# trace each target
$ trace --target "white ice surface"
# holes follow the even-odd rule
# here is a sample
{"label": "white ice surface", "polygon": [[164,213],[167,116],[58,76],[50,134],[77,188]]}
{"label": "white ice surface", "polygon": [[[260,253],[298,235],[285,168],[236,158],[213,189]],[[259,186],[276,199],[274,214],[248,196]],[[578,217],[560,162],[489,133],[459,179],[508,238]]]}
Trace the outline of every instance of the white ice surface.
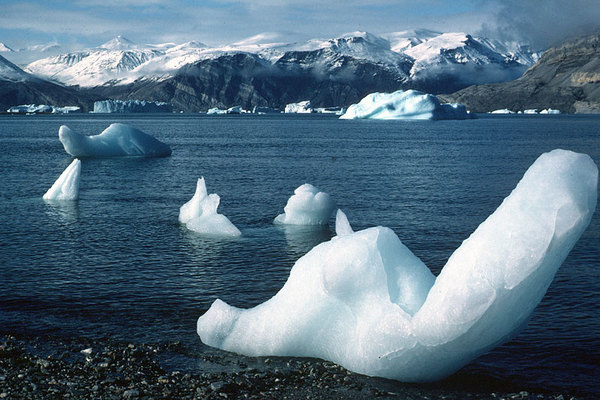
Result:
{"label": "white ice surface", "polygon": [[589,223],[597,201],[598,169],[589,156],[562,150],[555,150],[539,157],[527,171],[512,193],[501,204],[452,255],[438,277],[434,277],[426,266],[404,246],[390,228],[376,227],[352,233],[348,223],[339,221],[338,236],[315,247],[296,262],[285,285],[273,298],[249,310],[232,307],[218,299],[198,321],[197,331],[202,341],[211,346],[247,355],[306,356],[330,360],[356,372],[405,381],[432,381],[448,376],[472,360],[515,336],[525,325],[550,284],[557,270]]}
{"label": "white ice surface", "polygon": [[489,113],[494,114],[515,114],[515,112],[511,110],[507,109],[498,109],[491,112]]}
{"label": "white ice surface", "polygon": [[326,225],[335,207],[335,204],[329,195],[310,184],[306,183],[296,189],[284,208],[284,213],[279,215],[275,218],[274,223],[279,224],[304,225]]}
{"label": "white ice surface", "polygon": [[311,104],[309,100],[305,100],[297,103],[291,103],[286,105],[284,111],[284,113],[312,113],[312,111]]}
{"label": "white ice surface", "polygon": [[467,119],[471,117],[464,106],[460,104],[441,104],[436,96],[413,90],[402,91],[402,89],[392,93],[373,93],[366,96],[357,104],[351,105],[341,119],[416,119],[420,120],[459,119]]}
{"label": "white ice surface", "polygon": [[83,135],[73,131],[65,125],[61,126],[59,130],[59,139],[63,145],[66,152],[76,157],[109,157],[130,156],[153,157],[165,157],[171,155],[171,150],[168,145],[145,133],[140,130],[125,124],[117,123],[113,123],[100,134],[92,136]]}
{"label": "white ice surface", "polygon": [[173,111],[171,104],[164,102],[137,100],[125,100],[127,101],[109,99],[94,102],[94,113],[169,113]]}
{"label": "white ice surface", "polygon": [[209,236],[225,236],[236,237],[242,235],[238,228],[234,226],[226,216],[217,213],[217,209],[221,198],[216,194],[212,194],[208,195],[204,178],[198,179],[195,193],[191,200],[180,207],[179,222],[185,224],[188,229]]}
{"label": "white ice surface", "polygon": [[66,168],[48,191],[43,195],[43,199],[48,200],[77,200],[79,196],[79,192],[81,169],[81,161],[78,159],[74,159],[72,163]]}

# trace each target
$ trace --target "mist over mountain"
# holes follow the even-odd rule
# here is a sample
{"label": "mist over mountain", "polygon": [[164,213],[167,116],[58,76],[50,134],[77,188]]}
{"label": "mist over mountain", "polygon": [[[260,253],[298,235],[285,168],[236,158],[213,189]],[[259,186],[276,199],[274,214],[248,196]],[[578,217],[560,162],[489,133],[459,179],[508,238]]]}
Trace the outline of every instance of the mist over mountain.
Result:
{"label": "mist over mountain", "polygon": [[548,49],[537,63],[518,79],[510,82],[472,86],[443,97],[446,101],[454,101],[462,103],[475,112],[487,112],[499,109],[508,109],[514,111],[529,109],[538,109],[553,108],[565,113],[600,113],[600,35],[590,35],[567,41],[560,45]]}

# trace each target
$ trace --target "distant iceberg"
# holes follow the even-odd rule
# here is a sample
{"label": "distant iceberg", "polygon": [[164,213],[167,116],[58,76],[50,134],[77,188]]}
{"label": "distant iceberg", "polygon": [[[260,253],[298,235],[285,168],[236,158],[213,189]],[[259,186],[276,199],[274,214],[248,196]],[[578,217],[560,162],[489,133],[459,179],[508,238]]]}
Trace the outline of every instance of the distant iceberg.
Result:
{"label": "distant iceberg", "polygon": [[390,228],[376,227],[354,232],[342,212],[337,214],[336,237],[327,242],[319,244],[296,262],[281,290],[269,300],[251,309],[234,308],[217,299],[197,323],[197,332],[204,344],[250,356],[284,356],[317,357],[335,362],[355,372],[410,382],[432,381],[447,377],[477,357],[508,341],[522,330],[545,293],[559,267],[590,222],[597,200],[598,169],[589,156],[562,150],[555,150],[539,157],[504,201],[451,256],[437,279],[420,259],[411,252]]}
{"label": "distant iceberg", "polygon": [[128,100],[124,101],[120,100],[114,100],[108,99],[94,102],[94,113],[172,113],[173,109],[171,103],[139,100]]}
{"label": "distant iceberg", "polygon": [[305,100],[307,101],[303,101],[296,103],[291,103],[286,105],[284,111],[284,113],[312,113],[313,109],[311,108],[311,104],[309,100]]}
{"label": "distant iceberg", "polygon": [[457,103],[451,104],[441,104],[436,96],[413,90],[402,91],[402,89],[392,93],[372,93],[363,98],[358,104],[352,104],[345,113],[339,118],[344,119],[406,119],[429,120],[456,119],[468,119],[473,117],[466,109],[465,106]]}
{"label": "distant iceberg", "polygon": [[525,109],[527,110],[523,110],[523,114],[538,114],[538,113],[537,109]]}
{"label": "distant iceberg", "polygon": [[6,111],[9,113],[45,113],[64,114],[76,112],[80,112],[81,108],[77,106],[68,106],[60,107],[56,106],[44,105],[28,104],[30,105],[20,105],[11,107]]}
{"label": "distant iceberg", "polygon": [[226,216],[216,213],[220,202],[220,197],[216,194],[209,194],[208,196],[204,178],[198,179],[195,193],[191,200],[180,207],[179,218],[179,222],[185,224],[188,229],[209,236],[225,236],[236,237],[242,235],[238,228],[234,226]]}
{"label": "distant iceberg", "polygon": [[508,109],[497,109],[499,110],[495,110],[491,112],[489,113],[491,114],[515,114],[515,112]]}
{"label": "distant iceberg", "polygon": [[79,192],[81,169],[81,161],[78,159],[74,159],[73,161],[63,172],[48,191],[43,196],[43,200],[68,200],[70,201],[77,200],[79,196]]}
{"label": "distant iceberg", "polygon": [[145,133],[140,130],[125,124],[117,123],[113,123],[100,134],[92,136],[87,136],[75,132],[65,125],[61,126],[59,130],[59,139],[63,145],[67,153],[77,157],[109,157],[130,156],[153,157],[165,157],[171,155],[171,148],[166,144]]}
{"label": "distant iceberg", "polygon": [[284,213],[279,215],[275,218],[274,223],[279,224],[302,225],[326,225],[328,222],[335,207],[335,204],[329,195],[310,184],[306,183],[296,189],[284,208]]}
{"label": "distant iceberg", "polygon": [[543,109],[543,110],[538,113],[540,114],[545,114],[556,115],[561,114],[561,111],[557,109],[547,108],[548,109]]}
{"label": "distant iceberg", "polygon": [[207,113],[209,115],[222,115],[227,114],[227,110],[223,109],[220,109],[216,107],[208,110]]}

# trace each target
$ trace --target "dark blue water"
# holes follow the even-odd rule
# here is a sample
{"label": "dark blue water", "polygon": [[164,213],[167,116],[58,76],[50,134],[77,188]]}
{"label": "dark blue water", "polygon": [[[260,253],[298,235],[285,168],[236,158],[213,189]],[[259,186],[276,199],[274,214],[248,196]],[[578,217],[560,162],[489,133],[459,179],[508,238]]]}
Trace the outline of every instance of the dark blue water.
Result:
{"label": "dark blue water", "polygon": [[[330,230],[285,229],[271,224],[295,188],[306,181],[328,192],[346,213],[355,230],[376,225],[390,226],[407,246],[436,273],[465,238],[484,220],[510,192],[530,164],[542,153],[558,147],[588,153],[600,165],[600,117],[568,116],[485,117],[468,121],[343,121],[327,116],[196,116],[192,115],[116,116],[81,115],[77,116],[0,116],[0,331],[63,336],[81,336],[154,343],[175,340],[196,344],[195,322],[217,297],[237,307],[251,307],[268,299],[280,289],[295,261],[318,243],[333,236]],[[572,391],[600,396],[600,216],[597,210],[591,224],[558,273],[527,329],[516,339],[473,363],[469,370],[535,388]],[[86,134],[97,134],[113,122],[129,123],[171,145],[173,156],[160,159],[83,159],[79,202],[54,206],[43,201],[42,196],[71,161],[57,138],[61,123]],[[220,210],[244,233],[240,239],[210,241],[184,229],[177,221],[179,207],[191,198],[198,177],[205,176],[209,192],[221,195]]]}

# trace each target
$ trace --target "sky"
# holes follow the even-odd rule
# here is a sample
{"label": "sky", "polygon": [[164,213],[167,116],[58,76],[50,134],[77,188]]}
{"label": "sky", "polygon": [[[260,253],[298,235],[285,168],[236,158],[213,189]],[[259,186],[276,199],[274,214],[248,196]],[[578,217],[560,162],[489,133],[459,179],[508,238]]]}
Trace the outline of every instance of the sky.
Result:
{"label": "sky", "polygon": [[600,18],[600,0],[411,0],[318,0],[69,0],[3,0],[0,9],[0,41],[14,49],[18,49],[37,44],[59,43],[64,49],[73,49],[95,47],[119,35],[138,43],[181,43],[194,40],[210,45],[230,44],[261,33],[267,33],[272,40],[290,42],[318,38],[337,37],[349,32],[364,31],[379,34],[419,28],[424,28],[444,32],[459,31],[521,41],[542,48],[556,43],[567,37],[597,29]]}

